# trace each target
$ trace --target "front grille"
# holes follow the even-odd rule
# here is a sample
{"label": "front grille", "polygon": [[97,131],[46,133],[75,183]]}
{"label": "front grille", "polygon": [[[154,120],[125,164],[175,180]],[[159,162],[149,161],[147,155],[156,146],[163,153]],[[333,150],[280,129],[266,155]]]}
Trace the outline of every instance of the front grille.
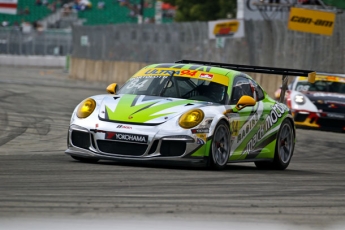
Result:
{"label": "front grille", "polygon": [[315,107],[316,106],[318,110],[322,110],[324,112],[342,113],[344,114],[345,112],[345,106],[341,105],[337,105],[335,102],[335,108],[330,107],[331,103],[325,104],[323,104],[315,103]]}
{"label": "front grille", "polygon": [[158,144],[159,141],[157,140],[155,140],[152,145],[148,154],[151,154],[155,152],[157,148]]}
{"label": "front grille", "polygon": [[345,125],[345,120],[330,119],[324,118],[319,118],[318,120],[318,124],[322,127],[326,127],[342,130]]}
{"label": "front grille", "polygon": [[85,132],[77,131],[73,130],[71,136],[71,140],[73,145],[77,147],[85,149],[89,149],[90,145],[90,134]]}
{"label": "front grille", "polygon": [[186,149],[186,143],[183,141],[173,141],[163,140],[161,145],[160,152],[162,156],[179,156],[183,155]]}
{"label": "front grille", "polygon": [[308,116],[310,114],[304,114],[296,113],[294,117],[294,120],[297,122],[304,122]]}
{"label": "front grille", "polygon": [[99,150],[105,153],[116,154],[120,155],[133,156],[140,156],[144,154],[148,146],[145,144],[130,143],[124,142],[111,141],[103,140],[97,140],[97,143]]}

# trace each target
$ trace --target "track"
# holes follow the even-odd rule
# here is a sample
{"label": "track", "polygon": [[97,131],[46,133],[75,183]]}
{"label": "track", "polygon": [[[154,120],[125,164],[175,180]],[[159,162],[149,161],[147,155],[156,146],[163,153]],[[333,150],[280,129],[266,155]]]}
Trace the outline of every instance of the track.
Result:
{"label": "track", "polygon": [[[257,227],[257,223],[295,225],[301,228],[311,228],[328,229],[345,222],[345,157],[344,146],[345,134],[298,129],[295,154],[288,169],[284,171],[267,171],[257,170],[253,163],[229,165],[225,171],[210,171],[198,168],[150,164],[138,165],[103,161],[97,164],[88,164],[76,162],[63,153],[66,147],[66,135],[70,117],[74,107],[82,100],[91,95],[104,93],[107,84],[82,82],[68,79],[62,70],[44,70],[1,67],[0,78],[0,223],[10,227],[13,219],[29,218],[37,223],[49,223],[46,218],[93,220],[97,221],[101,218],[117,219],[117,224],[123,224],[135,217],[148,218],[155,224],[160,223],[164,225],[167,219],[173,222],[180,219],[203,223],[205,229],[211,221],[213,227],[222,224],[240,227],[243,223]],[[145,226],[138,222],[139,227]]]}

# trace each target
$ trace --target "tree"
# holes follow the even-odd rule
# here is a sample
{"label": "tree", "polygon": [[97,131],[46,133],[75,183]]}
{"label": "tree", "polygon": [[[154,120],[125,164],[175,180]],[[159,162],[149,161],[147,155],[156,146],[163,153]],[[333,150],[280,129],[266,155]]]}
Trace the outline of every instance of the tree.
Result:
{"label": "tree", "polygon": [[230,18],[234,18],[236,14],[236,10],[237,2],[236,0],[163,0],[163,2],[169,3],[177,7],[175,21],[181,22],[190,21],[207,21],[221,19]]}

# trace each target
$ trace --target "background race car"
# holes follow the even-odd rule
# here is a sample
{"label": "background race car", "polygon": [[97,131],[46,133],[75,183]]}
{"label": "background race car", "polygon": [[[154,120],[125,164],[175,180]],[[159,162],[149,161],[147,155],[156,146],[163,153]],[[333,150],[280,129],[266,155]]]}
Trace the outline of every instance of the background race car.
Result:
{"label": "background race car", "polygon": [[[292,112],[296,126],[330,130],[341,131],[345,131],[345,74],[317,73],[314,83],[308,82],[307,77],[296,77],[289,86],[289,88],[285,95],[285,99],[288,106]],[[278,89],[275,94],[276,99],[280,97],[280,89]]]}

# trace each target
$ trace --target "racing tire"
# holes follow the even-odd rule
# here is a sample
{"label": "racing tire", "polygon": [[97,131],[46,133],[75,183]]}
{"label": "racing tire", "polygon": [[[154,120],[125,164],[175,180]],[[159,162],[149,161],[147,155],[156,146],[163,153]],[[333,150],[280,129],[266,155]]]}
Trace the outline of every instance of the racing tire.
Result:
{"label": "racing tire", "polygon": [[208,158],[208,166],[212,169],[219,170],[223,170],[226,166],[229,158],[230,150],[230,133],[229,126],[226,122],[222,121],[220,121],[217,125],[214,132],[211,144],[211,146]]}
{"label": "racing tire", "polygon": [[285,170],[288,166],[291,160],[294,151],[295,143],[295,135],[293,126],[291,121],[285,119],[282,123],[279,130],[277,134],[275,150],[275,154],[274,157],[273,162],[266,162],[262,161],[258,162],[255,162],[256,167],[260,169],[268,169]]}
{"label": "racing tire", "polygon": [[98,159],[88,158],[73,156],[71,156],[72,158],[78,161],[86,163],[97,163],[99,160]]}

